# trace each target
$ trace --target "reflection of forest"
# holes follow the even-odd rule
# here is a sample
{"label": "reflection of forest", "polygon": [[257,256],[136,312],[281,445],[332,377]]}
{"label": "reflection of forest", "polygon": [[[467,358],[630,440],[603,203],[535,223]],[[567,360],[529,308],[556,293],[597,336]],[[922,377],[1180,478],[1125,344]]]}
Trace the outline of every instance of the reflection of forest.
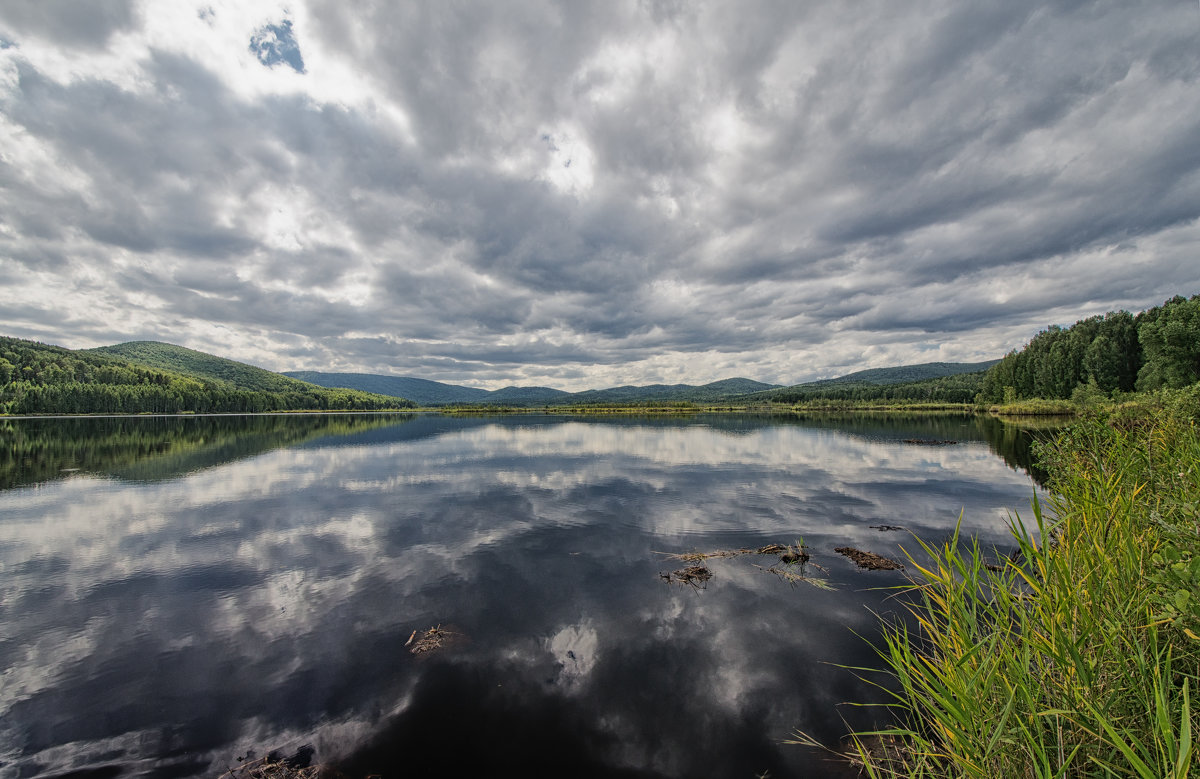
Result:
{"label": "reflection of forest", "polygon": [[237,416],[129,417],[12,420],[0,422],[0,489],[59,479],[78,471],[138,480],[164,479],[326,436],[344,436],[401,424],[411,419],[413,415],[397,414],[350,415],[346,414],[291,414],[283,415]]}
{"label": "reflection of forest", "polygon": [[992,450],[1004,459],[1007,464],[1015,470],[1023,470],[1039,485],[1045,488],[1049,474],[1037,464],[1033,449],[1036,442],[1040,440],[1048,440],[1064,427],[1067,421],[1041,419],[1030,425],[1013,423],[988,415],[979,415],[976,420]]}
{"label": "reflection of forest", "polygon": [[1037,419],[1032,426],[1004,421],[994,416],[981,414],[919,414],[864,412],[851,412],[846,414],[801,416],[802,425],[841,431],[853,435],[885,439],[923,439],[935,441],[983,441],[1013,469],[1023,471],[1044,487],[1047,474],[1035,465],[1033,449],[1035,441],[1052,436],[1065,423],[1060,420]]}
{"label": "reflection of forest", "polygon": [[1032,444],[1039,433],[986,415],[845,413],[833,415],[769,415],[701,414],[684,418],[640,417],[485,416],[465,418],[404,414],[300,414],[239,416],[125,417],[11,420],[0,422],[0,489],[57,479],[78,471],[135,480],[162,479],[326,437],[355,437],[359,443],[393,442],[440,435],[466,428],[497,424],[506,426],[553,425],[568,421],[602,425],[669,427],[700,425],[731,435],[748,434],[766,427],[791,425],[880,440],[984,441],[1013,468],[1027,472],[1041,484],[1045,475],[1032,464]]}

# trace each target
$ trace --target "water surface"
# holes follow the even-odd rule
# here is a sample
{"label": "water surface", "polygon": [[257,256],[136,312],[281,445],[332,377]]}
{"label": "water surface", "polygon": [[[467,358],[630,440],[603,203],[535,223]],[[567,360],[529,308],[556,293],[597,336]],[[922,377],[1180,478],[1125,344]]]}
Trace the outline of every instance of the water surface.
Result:
{"label": "water surface", "polygon": [[[814,751],[780,743],[798,727],[833,744],[848,726],[871,725],[873,712],[838,704],[878,697],[842,665],[873,664],[870,640],[902,572],[862,572],[833,549],[848,545],[901,559],[912,538],[946,539],[960,516],[967,531],[1007,550],[1005,522],[1013,509],[1025,514],[1036,485],[1025,470],[1028,440],[991,419],[965,417],[803,419],[766,417],[620,418],[288,415],[260,417],[15,420],[0,424],[0,777],[37,777],[86,770],[96,776],[216,776],[241,757],[310,746],[315,760],[335,762],[352,775],[432,775],[449,769],[608,776],[836,776],[842,769]],[[703,589],[666,583],[659,575],[683,566],[666,554],[802,540],[813,554],[805,574],[829,581],[832,591],[787,582],[765,571],[776,560],[752,556],[710,561],[713,577]],[[414,657],[406,643],[413,633],[440,624],[457,639],[441,650]],[[913,440],[958,440],[953,446],[906,443]]]}

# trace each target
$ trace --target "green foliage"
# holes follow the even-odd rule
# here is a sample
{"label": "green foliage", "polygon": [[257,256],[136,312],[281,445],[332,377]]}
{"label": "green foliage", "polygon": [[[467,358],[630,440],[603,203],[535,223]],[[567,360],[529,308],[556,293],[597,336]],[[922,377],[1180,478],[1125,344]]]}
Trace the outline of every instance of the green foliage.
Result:
{"label": "green foliage", "polygon": [[1145,356],[1145,362],[1138,375],[1137,386],[1143,390],[1166,388],[1178,389],[1200,381],[1200,294],[1189,299],[1178,296],[1143,313],[1139,330],[1139,337]]}
{"label": "green foliage", "polygon": [[1011,533],[1017,550],[994,566],[977,543],[963,544],[957,533],[941,546],[921,544],[921,557],[912,556],[913,623],[888,626],[883,659],[896,684],[888,686],[899,725],[883,733],[893,749],[873,749],[877,734],[857,733],[854,741],[869,776],[981,777],[1186,777],[1200,758],[1193,741],[1200,719],[1190,700],[1200,678],[1200,636],[1196,636],[1197,558],[1200,551],[1195,496],[1200,488],[1200,437],[1191,419],[1154,407],[1086,418],[1041,450],[1053,491],[1048,514],[1035,499],[1031,527],[1014,518]]}
{"label": "green foliage", "polygon": [[[1181,388],[1200,381],[1200,294],[1188,299],[1179,296],[1135,316],[1122,310],[1079,321],[1069,328],[1052,326],[1039,333],[1021,350],[1011,352],[987,372],[979,398],[982,403],[995,403],[1032,398],[1065,399],[1072,397],[1079,386],[1091,386],[1110,397],[1140,389]],[[1010,387],[1016,398],[1007,396]]]}
{"label": "green foliage", "polygon": [[1071,403],[1082,409],[1094,409],[1109,401],[1109,396],[1098,385],[1094,379],[1086,384],[1078,384],[1071,394]]}
{"label": "green foliage", "polygon": [[[34,414],[235,413],[299,410],[374,410],[413,406],[407,401],[348,390],[328,390],[281,377],[287,383],[272,391],[251,389],[209,376],[155,368],[143,363],[125,360],[97,350],[74,351],[18,339],[0,337],[0,356],[11,368],[0,367],[0,376],[7,372],[10,378],[0,385],[0,414]],[[213,361],[234,363],[206,355]]]}

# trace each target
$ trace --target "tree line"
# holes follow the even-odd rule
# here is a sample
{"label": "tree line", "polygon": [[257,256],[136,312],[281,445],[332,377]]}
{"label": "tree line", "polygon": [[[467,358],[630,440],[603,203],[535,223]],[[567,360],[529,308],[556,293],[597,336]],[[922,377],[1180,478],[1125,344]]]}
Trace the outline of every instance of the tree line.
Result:
{"label": "tree line", "polygon": [[981,371],[892,384],[877,384],[865,382],[842,382],[809,386],[799,386],[773,391],[768,395],[773,402],[794,404],[815,401],[842,401],[853,402],[876,401],[909,401],[929,403],[973,403],[981,390],[985,374]]}
{"label": "tree line", "polygon": [[1121,310],[1082,320],[1067,328],[1052,326],[1037,334],[1023,349],[1012,351],[986,372],[978,400],[989,404],[1030,398],[1067,399],[1082,392],[1099,392],[1109,396],[1119,393],[1187,387],[1200,381],[1200,294],[1189,298],[1178,296],[1136,315]]}
{"label": "tree line", "polygon": [[243,413],[297,410],[377,410],[415,407],[411,401],[346,389],[327,389],[314,386],[280,392],[242,389],[233,385],[140,366],[93,352],[75,351],[18,339],[0,337],[0,413],[12,414],[157,413]]}

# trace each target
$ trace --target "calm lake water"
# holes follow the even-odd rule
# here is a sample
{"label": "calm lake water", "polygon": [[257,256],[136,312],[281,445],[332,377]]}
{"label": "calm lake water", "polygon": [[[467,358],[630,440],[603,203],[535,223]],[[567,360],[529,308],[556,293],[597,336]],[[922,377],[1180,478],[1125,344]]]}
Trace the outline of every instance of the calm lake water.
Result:
{"label": "calm lake water", "polygon": [[[242,759],[275,750],[335,763],[352,775],[424,776],[520,770],[530,775],[669,777],[837,776],[842,769],[818,751],[780,743],[799,728],[834,744],[847,727],[871,725],[872,711],[838,704],[879,698],[842,665],[872,665],[878,615],[900,608],[885,589],[905,582],[903,572],[861,571],[834,549],[849,545],[899,559],[915,534],[934,541],[948,537],[961,513],[964,529],[1006,552],[1009,511],[1027,515],[1036,486],[1027,470],[1029,436],[988,418],[946,417],[809,419],[737,416],[659,418],[480,417],[334,415],[0,421],[0,777],[216,776]],[[665,554],[793,543],[801,539],[811,548],[804,574],[829,581],[832,591],[784,580],[766,570],[778,559],[754,555],[709,561],[712,578],[701,588],[666,582],[660,575],[685,566]],[[410,636],[440,624],[451,640],[436,651],[413,655]],[[919,445],[904,439],[958,441],[953,445]]]}

